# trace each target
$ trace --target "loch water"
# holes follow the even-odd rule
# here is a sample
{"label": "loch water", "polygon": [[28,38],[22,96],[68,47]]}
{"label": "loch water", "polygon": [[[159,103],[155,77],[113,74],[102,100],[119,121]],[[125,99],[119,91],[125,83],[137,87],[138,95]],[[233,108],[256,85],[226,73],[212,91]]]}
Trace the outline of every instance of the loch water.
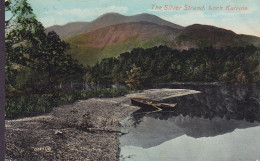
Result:
{"label": "loch water", "polygon": [[178,104],[174,110],[170,111],[145,111],[141,109],[137,111],[130,116],[122,121],[123,129],[127,134],[120,136],[120,142],[121,146],[120,161],[255,161],[260,160],[260,84],[254,84],[241,85],[237,84],[154,84],[148,88],[162,88],[185,89],[190,89],[200,91],[201,93],[171,98],[162,101],[169,103],[176,103]]}

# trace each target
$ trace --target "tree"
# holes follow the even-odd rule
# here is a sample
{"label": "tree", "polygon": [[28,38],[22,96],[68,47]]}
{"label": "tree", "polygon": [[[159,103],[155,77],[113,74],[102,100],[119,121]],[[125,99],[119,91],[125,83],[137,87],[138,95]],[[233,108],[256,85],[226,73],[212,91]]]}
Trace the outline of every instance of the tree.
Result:
{"label": "tree", "polygon": [[11,86],[15,86],[16,82],[16,76],[21,66],[27,66],[30,61],[30,53],[28,52],[29,46],[28,44],[37,44],[44,35],[44,27],[36,19],[32,9],[26,0],[9,0],[5,2],[5,12],[7,18],[5,22],[5,36],[6,58],[6,64],[5,68],[6,74],[6,84],[7,90]]}
{"label": "tree", "polygon": [[37,53],[32,55],[33,56],[34,56],[30,64],[30,67],[35,70],[42,73],[47,73],[48,80],[48,84],[50,85],[54,83],[61,82],[77,80],[79,80],[83,79],[83,76],[85,72],[85,70],[83,66],[78,64],[77,60],[73,59],[70,55],[66,55],[65,53],[69,48],[69,44],[61,40],[58,35],[54,32],[49,32],[43,40],[36,46],[32,46],[31,50],[33,50],[29,53]]}
{"label": "tree", "polygon": [[143,78],[141,68],[136,66],[134,63],[131,70],[127,72],[128,78],[126,81],[126,84],[130,87],[136,89],[140,88],[142,86],[143,82]]}
{"label": "tree", "polygon": [[31,7],[26,0],[11,0],[6,2],[5,10],[9,18],[5,21],[6,35],[5,34],[6,40],[5,42],[6,46],[6,81],[8,85],[14,87],[16,83],[16,78],[18,71],[24,67],[29,68],[29,70],[33,70],[39,73],[37,76],[39,78],[43,76],[47,75],[48,79],[46,84],[50,85],[57,82],[60,82],[76,80],[82,80],[85,72],[84,66],[78,64],[78,62],[69,55],[65,55],[65,51],[69,49],[69,44],[61,40],[58,35],[54,32],[49,32],[47,35],[43,26],[36,18]]}

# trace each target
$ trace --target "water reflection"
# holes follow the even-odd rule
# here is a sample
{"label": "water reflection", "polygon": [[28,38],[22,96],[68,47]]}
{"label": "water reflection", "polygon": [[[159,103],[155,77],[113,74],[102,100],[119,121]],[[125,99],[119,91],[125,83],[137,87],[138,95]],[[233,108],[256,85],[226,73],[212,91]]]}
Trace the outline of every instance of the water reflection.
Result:
{"label": "water reflection", "polygon": [[158,84],[153,86],[159,88],[174,88],[191,89],[200,91],[202,93],[167,99],[163,101],[173,103],[178,103],[178,108],[174,111],[178,114],[176,115],[181,114],[185,116],[188,115],[192,117],[196,116],[211,119],[215,117],[219,117],[227,119],[246,120],[251,122],[256,121],[260,121],[260,85],[256,84],[244,85],[229,84],[213,85],[198,85],[166,84]]}
{"label": "water reflection", "polygon": [[[163,88],[190,89],[200,91],[202,93],[167,99],[163,102],[170,103],[178,103],[177,109],[169,112],[165,111],[157,112],[140,110],[135,112],[130,118],[125,119],[123,123],[129,132],[128,134],[121,136],[120,140],[121,146],[121,155],[127,158],[121,160],[165,161],[169,160],[188,161],[199,161],[203,160],[212,161],[220,160],[225,161],[234,161],[240,160],[247,161],[260,159],[260,155],[259,151],[260,147],[260,115],[260,85],[255,84],[247,85],[221,84],[223,85],[189,85],[157,84],[150,88]],[[134,156],[128,158],[125,156]]]}
{"label": "water reflection", "polygon": [[241,129],[258,126],[260,125],[260,123],[255,122],[255,123],[246,122],[246,121],[229,120],[218,118],[214,118],[210,120],[208,119],[200,118],[196,117],[192,118],[188,116],[181,116],[183,115],[175,116],[171,115],[171,113],[164,113],[158,112],[160,113],[150,113],[143,117],[141,122],[137,126],[132,126],[132,122],[129,120],[124,120],[129,123],[125,127],[130,132],[126,135],[121,136],[121,146],[131,145],[140,147],[144,148],[148,148],[156,146],[161,144],[166,141],[185,135],[195,138],[208,137],[212,137],[232,132],[236,129]]}
{"label": "water reflection", "polygon": [[[168,140],[164,142],[159,145],[148,148],[144,148],[139,146],[127,145],[122,146],[120,154],[121,156],[121,161],[256,161],[260,159],[260,155],[259,151],[260,147],[260,142],[259,138],[260,134],[260,126],[244,129],[237,129],[233,132],[220,135],[213,137],[208,137],[194,138],[186,135],[182,135],[173,139]],[[155,137],[150,137],[150,142],[154,142]],[[138,140],[143,143],[142,139],[146,137],[141,136]],[[131,137],[128,139],[135,139],[138,137]],[[173,128],[179,131],[181,130],[177,128]],[[148,132],[147,135],[151,135]]]}

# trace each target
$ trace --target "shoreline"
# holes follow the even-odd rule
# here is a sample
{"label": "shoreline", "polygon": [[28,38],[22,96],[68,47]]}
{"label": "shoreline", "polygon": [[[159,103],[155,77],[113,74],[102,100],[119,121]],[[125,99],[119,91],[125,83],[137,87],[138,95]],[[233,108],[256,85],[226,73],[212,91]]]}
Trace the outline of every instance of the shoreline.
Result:
{"label": "shoreline", "polygon": [[[85,100],[80,100],[72,104],[56,107],[49,113],[42,115],[31,117],[27,117],[14,120],[6,120],[6,160],[83,160],[116,161],[120,159],[120,144],[119,139],[122,127],[121,121],[139,109],[139,107],[131,105],[130,97],[148,97],[154,99],[156,98],[161,100],[169,98],[198,93],[198,91],[183,89],[164,89],[151,89],[128,94],[124,96],[109,98],[92,98]],[[89,119],[84,120],[83,115],[89,113]],[[91,125],[91,130],[85,128],[86,123]]]}
{"label": "shoreline", "polygon": [[[111,98],[94,98],[78,101],[72,104],[53,108],[52,112],[42,115],[33,117],[29,117],[13,120],[6,120],[6,160],[53,160],[101,160],[108,161],[106,160],[114,161],[119,160],[120,148],[119,138],[121,129],[120,125],[120,121],[138,109],[139,107],[131,106],[130,99],[124,96]],[[89,131],[81,127],[82,121],[82,115],[90,111],[90,119],[93,129]]]}

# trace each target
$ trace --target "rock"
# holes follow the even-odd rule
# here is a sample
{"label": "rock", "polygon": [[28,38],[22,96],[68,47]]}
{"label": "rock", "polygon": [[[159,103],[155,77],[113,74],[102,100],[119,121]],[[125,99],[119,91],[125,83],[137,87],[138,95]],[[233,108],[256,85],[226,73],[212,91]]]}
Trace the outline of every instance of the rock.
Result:
{"label": "rock", "polygon": [[55,131],[55,135],[62,135],[63,133],[61,131],[57,130]]}

